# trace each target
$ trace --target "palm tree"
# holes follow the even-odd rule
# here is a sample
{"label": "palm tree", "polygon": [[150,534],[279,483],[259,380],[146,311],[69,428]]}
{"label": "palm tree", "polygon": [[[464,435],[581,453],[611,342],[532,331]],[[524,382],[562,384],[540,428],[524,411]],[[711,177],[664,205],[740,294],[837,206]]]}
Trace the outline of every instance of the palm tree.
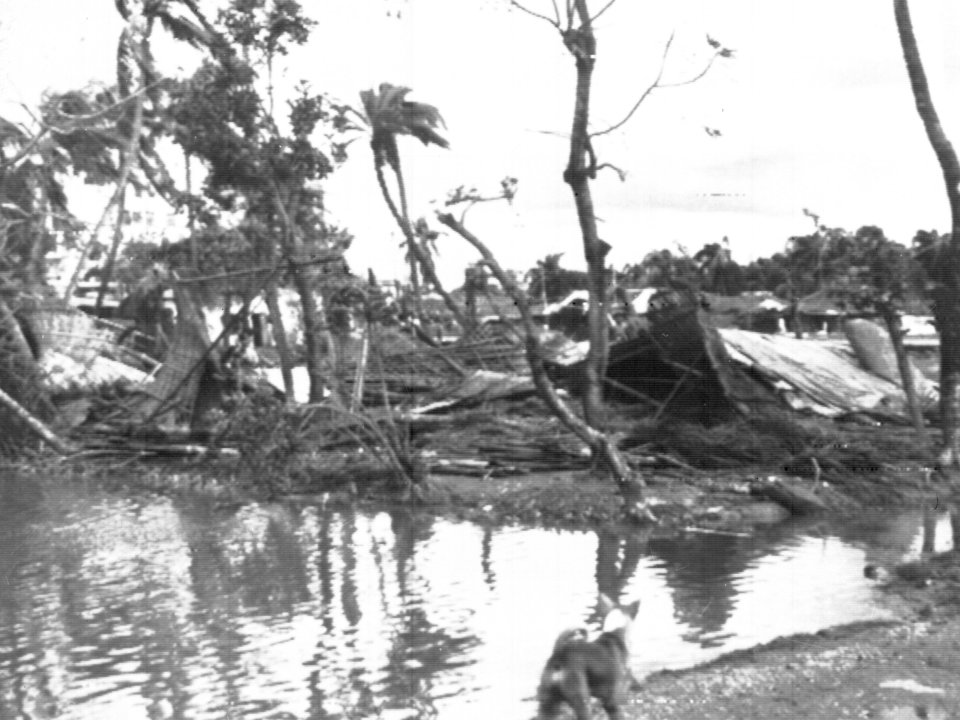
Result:
{"label": "palm tree", "polygon": [[[126,129],[126,145],[121,152],[121,162],[116,191],[109,201],[97,230],[112,207],[117,206],[117,219],[113,238],[101,281],[97,304],[98,311],[112,276],[122,236],[126,190],[131,173],[142,167],[152,183],[165,194],[173,187],[163,163],[150,141],[144,142],[145,99],[149,99],[156,114],[160,112],[160,78],[154,66],[151,44],[152,31],[157,21],[174,37],[195,47],[214,50],[220,47],[217,34],[193,0],[116,0],[116,7],[126,24],[119,38],[117,54],[117,81],[121,101],[130,100],[129,114],[122,118],[118,129]],[[86,247],[77,269],[78,276],[86,255]],[[148,162],[140,161],[144,154]],[[96,231],[91,240],[96,239]]]}
{"label": "palm tree", "polygon": [[[391,213],[403,233],[411,267],[411,281],[414,286],[416,311],[419,315],[419,292],[418,265],[426,280],[434,286],[461,327],[467,327],[464,315],[458,305],[440,283],[426,247],[418,242],[409,218],[406,190],[397,142],[397,135],[412,135],[427,145],[433,144],[448,149],[449,143],[436,130],[444,124],[437,108],[428,104],[409,101],[404,98],[411,90],[382,82],[378,91],[368,90],[360,93],[367,121],[372,131],[371,146],[373,151],[375,170],[381,191]],[[396,177],[400,204],[399,209],[391,196],[383,169],[388,164]]]}

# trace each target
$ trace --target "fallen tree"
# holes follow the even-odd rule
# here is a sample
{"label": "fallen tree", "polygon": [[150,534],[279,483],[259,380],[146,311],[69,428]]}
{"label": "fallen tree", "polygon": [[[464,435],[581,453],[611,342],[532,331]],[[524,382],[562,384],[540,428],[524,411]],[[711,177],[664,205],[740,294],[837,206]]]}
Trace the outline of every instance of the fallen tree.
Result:
{"label": "fallen tree", "polygon": [[526,295],[510,275],[506,273],[487,246],[451,214],[439,212],[437,216],[440,223],[451,229],[470,244],[480,253],[484,264],[491,271],[514,302],[521,315],[524,332],[526,354],[533,380],[539,395],[558,419],[589,447],[593,454],[610,474],[616,483],[625,503],[625,512],[636,519],[657,520],[643,501],[643,488],[645,484],[641,476],[633,472],[620,452],[613,438],[589,425],[586,421],[572,411],[558,394],[554,385],[547,373],[543,349]]}

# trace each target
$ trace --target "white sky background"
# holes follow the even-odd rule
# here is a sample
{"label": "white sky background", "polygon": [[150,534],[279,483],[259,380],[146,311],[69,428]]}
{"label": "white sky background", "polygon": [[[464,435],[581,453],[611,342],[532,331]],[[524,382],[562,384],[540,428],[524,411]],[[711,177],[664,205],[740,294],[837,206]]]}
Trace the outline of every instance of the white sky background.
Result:
{"label": "white sky background", "polygon": [[[708,57],[707,33],[736,51],[735,59],[718,62],[706,77],[693,85],[654,92],[624,129],[596,141],[599,161],[612,163],[629,173],[625,183],[606,170],[592,187],[602,237],[613,246],[610,261],[618,267],[678,242],[692,252],[727,235],[740,262],[780,251],[789,236],[813,230],[801,208],[817,211],[830,226],[880,225],[890,237],[908,244],[917,228],[949,230],[949,213],[939,169],[913,104],[889,0],[673,0],[669,3],[620,0],[597,22],[598,50],[591,120],[595,130],[619,120],[654,77],[668,36],[677,33],[663,81],[682,80],[697,72]],[[409,98],[437,105],[446,119],[451,149],[425,148],[414,139],[400,139],[413,217],[432,216],[433,203],[459,184],[495,191],[506,174],[520,179],[515,205],[483,204],[470,211],[466,224],[485,239],[506,266],[525,271],[550,252],[563,252],[566,267],[583,267],[582,253],[571,193],[560,177],[567,158],[575,78],[573,63],[555,31],[545,23],[507,8],[504,0],[300,0],[319,24],[309,45],[292,53],[284,75],[291,85],[300,78],[359,108],[359,91],[387,82],[414,88]],[[19,101],[35,107],[43,89],[63,90],[97,80],[112,82],[120,20],[110,0],[0,0],[0,115],[17,116]],[[404,277],[400,237],[377,190],[368,143],[361,139],[351,146],[350,160],[328,182],[327,207],[333,219],[356,235],[348,258],[355,273],[371,267],[383,278]],[[913,0],[911,11],[935,101],[948,136],[960,147],[960,9],[954,0]],[[441,276],[451,284],[461,282],[463,264],[477,258],[461,239],[451,236],[439,240]],[[192,60],[177,45],[158,41],[155,48],[161,67],[172,73]],[[98,195],[83,196],[89,206],[75,208],[85,219],[95,220],[103,204]],[[527,0],[529,8],[552,15],[549,0]],[[703,127],[720,129],[722,137],[710,138]]]}

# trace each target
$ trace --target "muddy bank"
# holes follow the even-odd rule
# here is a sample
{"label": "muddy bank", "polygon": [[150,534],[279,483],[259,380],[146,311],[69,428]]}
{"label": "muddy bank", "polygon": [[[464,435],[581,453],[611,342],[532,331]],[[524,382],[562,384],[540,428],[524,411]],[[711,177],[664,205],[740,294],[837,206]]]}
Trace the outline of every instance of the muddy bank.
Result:
{"label": "muddy bank", "polygon": [[[772,484],[787,483],[833,516],[854,516],[865,509],[919,504],[926,498],[945,503],[955,493],[955,485],[938,474],[931,474],[920,458],[924,454],[904,427],[861,428],[834,423],[808,422],[804,425],[788,425],[771,434],[739,423],[713,427],[679,426],[645,435],[639,430],[633,439],[649,457],[674,458],[670,461],[636,470],[646,483],[644,498],[659,521],[654,531],[662,535],[686,528],[713,531],[748,532],[755,526],[775,523],[805,512],[769,490]],[[39,478],[77,478],[105,485],[108,489],[214,496],[227,502],[282,499],[319,504],[357,504],[369,507],[406,503],[434,513],[491,523],[532,523],[577,528],[592,528],[613,523],[635,530],[623,522],[622,499],[604,473],[590,469],[588,462],[571,463],[568,456],[556,469],[542,470],[513,467],[509,473],[496,463],[482,472],[453,474],[434,461],[421,491],[398,494],[392,473],[361,450],[344,450],[336,453],[295,455],[289,463],[258,466],[241,457],[90,459],[36,457],[18,468]],[[430,448],[464,448],[468,444],[464,434],[479,435],[478,429],[461,427],[431,438]],[[773,447],[772,437],[780,439],[781,446]]]}
{"label": "muddy bank", "polygon": [[641,688],[631,696],[626,718],[665,720],[696,717],[711,720],[757,718],[868,718],[887,719],[926,718],[943,720],[960,716],[960,558],[953,552],[927,566],[922,589],[915,578],[893,580],[885,589],[887,601],[898,617],[897,621],[864,623],[778,640],[768,645],[728,655],[706,665],[686,671],[658,673],[646,679]]}

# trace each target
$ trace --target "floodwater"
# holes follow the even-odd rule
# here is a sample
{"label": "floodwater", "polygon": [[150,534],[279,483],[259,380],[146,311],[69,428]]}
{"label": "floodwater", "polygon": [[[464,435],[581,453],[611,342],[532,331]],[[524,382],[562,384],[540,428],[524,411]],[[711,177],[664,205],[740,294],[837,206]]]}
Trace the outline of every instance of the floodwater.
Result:
{"label": "floodwater", "polygon": [[[496,529],[399,511],[367,513],[277,504],[251,504],[225,509],[203,500],[118,496],[74,488],[43,492],[8,480],[0,492],[0,718],[145,719],[493,718],[531,718],[539,673],[559,630],[595,621],[597,590],[642,603],[633,638],[632,665],[637,678],[664,667],[680,668],[781,636],[884,615],[875,586],[862,576],[865,562],[896,559],[920,552],[924,525],[916,514],[866,521],[840,529],[778,526],[751,537],[693,534],[677,540],[630,541],[611,535],[516,526]],[[927,547],[946,550],[952,541],[947,516],[934,516],[927,524]]]}

